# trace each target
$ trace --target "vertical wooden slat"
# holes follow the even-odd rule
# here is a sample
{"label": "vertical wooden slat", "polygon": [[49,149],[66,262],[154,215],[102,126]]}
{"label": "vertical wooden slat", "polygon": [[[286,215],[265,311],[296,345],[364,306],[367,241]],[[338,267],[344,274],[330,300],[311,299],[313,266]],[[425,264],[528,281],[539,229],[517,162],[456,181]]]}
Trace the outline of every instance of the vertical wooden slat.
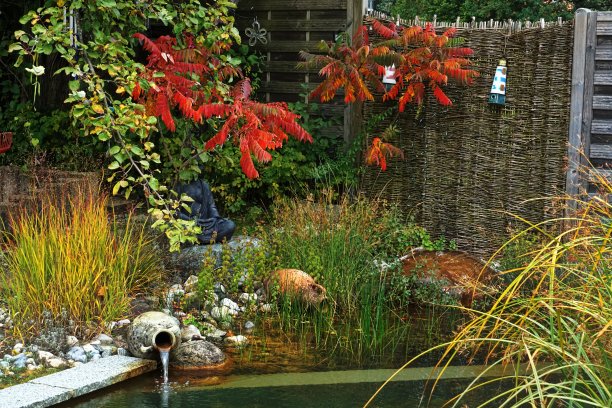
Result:
{"label": "vertical wooden slat", "polygon": [[[586,46],[589,10],[585,9],[579,9],[576,13],[574,21],[574,46],[572,72],[572,87],[570,107],[570,116],[568,158],[568,169],[566,179],[566,191],[569,195],[574,196],[578,195],[584,186],[581,181],[580,172],[580,167],[582,162],[583,136],[582,132],[584,107],[585,73],[585,66]],[[568,202],[570,212],[576,208],[576,202]]]}
{"label": "vertical wooden slat", "polygon": [[[271,80],[271,74],[268,70],[268,72],[266,72],[266,83],[270,84]],[[267,20],[270,21],[272,20],[272,11],[268,9],[267,14]],[[270,102],[271,101],[270,92],[266,92],[265,96],[266,102]],[[269,62],[271,61],[271,52],[267,51],[266,55],[268,63]],[[268,41],[271,41],[271,33],[268,33]]]}
{"label": "vertical wooden slat", "polygon": [[[597,11],[588,12],[587,19],[586,42],[585,52],[584,79],[584,92],[583,113],[581,130],[582,134],[583,151],[585,159],[590,157],[591,131],[591,126],[593,118],[594,73],[595,69],[595,52],[597,45]],[[588,181],[585,174],[581,174],[582,184],[585,186]]]}
{"label": "vertical wooden slat", "polygon": [[[359,133],[361,131],[363,102],[355,102],[345,107],[344,118],[344,137],[345,145],[347,148]],[[347,3],[347,27],[352,36],[358,29],[362,24],[365,7],[365,0],[349,0]]]}

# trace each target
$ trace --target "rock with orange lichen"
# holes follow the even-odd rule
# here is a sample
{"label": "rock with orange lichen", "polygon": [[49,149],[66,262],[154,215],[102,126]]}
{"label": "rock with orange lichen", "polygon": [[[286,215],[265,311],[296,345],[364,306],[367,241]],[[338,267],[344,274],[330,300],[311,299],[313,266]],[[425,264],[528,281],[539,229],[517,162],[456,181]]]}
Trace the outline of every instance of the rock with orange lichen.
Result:
{"label": "rock with orange lichen", "polygon": [[316,306],[322,303],[326,296],[326,289],[322,286],[316,283],[310,275],[303,271],[296,269],[278,269],[272,273],[265,283],[267,293],[270,294],[275,287],[279,294],[292,297],[300,300],[310,305]]}
{"label": "rock with orange lichen", "polygon": [[456,298],[465,306],[471,306],[474,300],[479,299],[488,290],[489,285],[497,274],[492,268],[482,261],[463,251],[427,251],[419,248],[414,250],[409,254],[401,258],[404,275],[418,274],[419,280],[424,283],[435,281],[443,282],[442,290]]}

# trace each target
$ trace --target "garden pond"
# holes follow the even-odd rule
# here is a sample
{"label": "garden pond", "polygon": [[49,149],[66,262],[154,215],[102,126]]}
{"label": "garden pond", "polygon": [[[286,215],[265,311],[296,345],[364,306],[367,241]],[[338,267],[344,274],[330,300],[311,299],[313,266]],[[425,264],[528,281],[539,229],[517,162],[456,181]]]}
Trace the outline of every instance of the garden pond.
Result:
{"label": "garden pond", "polygon": [[[216,371],[170,371],[170,382],[164,383],[161,370],[122,383],[105,390],[67,402],[62,408],[129,407],[194,407],[198,406],[227,407],[243,406],[250,407],[336,407],[363,406],[384,382],[393,375],[398,367],[427,348],[431,341],[439,341],[443,333],[426,331],[433,318],[428,312],[415,313],[411,326],[421,334],[408,336],[383,355],[373,355],[359,359],[345,354],[315,349],[305,337],[290,337],[260,321],[260,329],[251,334],[252,342],[246,347],[227,350],[232,364]],[[431,393],[432,377],[436,372],[433,367],[439,356],[432,353],[425,356],[397,374],[375,399],[371,405],[376,407],[419,406],[439,407],[463,390],[486,366],[453,366],[446,371],[437,387]],[[493,390],[483,388],[481,393],[473,395],[469,401],[483,401]],[[500,375],[499,371],[492,371],[487,375]],[[450,321],[452,316],[446,316],[445,321]]]}

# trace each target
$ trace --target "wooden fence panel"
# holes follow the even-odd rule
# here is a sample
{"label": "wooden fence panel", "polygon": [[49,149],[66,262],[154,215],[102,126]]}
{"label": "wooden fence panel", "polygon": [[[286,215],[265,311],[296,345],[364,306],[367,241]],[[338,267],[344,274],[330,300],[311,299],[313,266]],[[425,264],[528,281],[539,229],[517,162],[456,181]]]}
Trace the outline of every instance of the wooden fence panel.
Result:
{"label": "wooden fence panel", "polygon": [[[243,39],[243,43],[249,43],[249,38],[244,31],[248,28],[252,28],[255,20],[267,33],[265,41],[257,40],[252,48],[264,56],[262,85],[259,91],[259,97],[267,101],[283,101],[287,102],[304,101],[306,93],[314,88],[321,80],[316,70],[297,69],[296,65],[299,60],[298,54],[300,50],[315,52],[321,40],[326,41],[334,41],[336,35],[342,32],[350,31],[360,24],[362,20],[363,0],[241,0],[236,11],[236,25]],[[325,131],[323,136],[344,138],[351,141],[358,129],[354,126],[355,110],[345,108],[341,100],[335,103],[336,107],[332,112],[335,117],[345,118],[342,128],[332,128]],[[329,109],[323,115],[330,113]]]}
{"label": "wooden fence panel", "polygon": [[[572,109],[569,136],[567,190],[569,194],[595,193],[597,188],[593,181],[597,179],[597,172],[609,177],[612,163],[612,12],[600,12],[581,9],[576,12],[574,51],[574,65],[572,93]],[[570,210],[575,206],[571,203]],[[593,170],[586,167],[592,166]]]}

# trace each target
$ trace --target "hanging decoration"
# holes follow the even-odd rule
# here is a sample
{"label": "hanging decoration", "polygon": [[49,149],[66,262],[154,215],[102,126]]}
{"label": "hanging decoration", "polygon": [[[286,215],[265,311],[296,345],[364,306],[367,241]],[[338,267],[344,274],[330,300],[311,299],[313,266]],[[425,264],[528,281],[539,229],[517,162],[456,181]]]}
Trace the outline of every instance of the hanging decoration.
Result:
{"label": "hanging decoration", "polygon": [[268,42],[267,35],[267,31],[264,27],[263,29],[255,16],[252,24],[252,28],[248,26],[245,30],[245,34],[249,39],[248,44],[252,47],[256,45],[258,41],[265,46]]}
{"label": "hanging decoration", "polygon": [[495,72],[493,83],[491,88],[490,95],[488,101],[491,104],[497,105],[504,106],[506,101],[506,89],[507,73],[506,58],[501,58]]}
{"label": "hanging decoration", "polygon": [[384,67],[385,71],[382,79],[382,83],[383,83],[387,91],[389,91],[396,83],[396,81],[395,75],[396,69],[394,63],[392,66],[386,66]]}
{"label": "hanging decoration", "polygon": [[78,40],[80,33],[80,27],[78,23],[79,19],[77,11],[71,10],[67,10],[67,7],[63,7],[63,22],[70,34],[70,45],[76,50],[78,50]]}

